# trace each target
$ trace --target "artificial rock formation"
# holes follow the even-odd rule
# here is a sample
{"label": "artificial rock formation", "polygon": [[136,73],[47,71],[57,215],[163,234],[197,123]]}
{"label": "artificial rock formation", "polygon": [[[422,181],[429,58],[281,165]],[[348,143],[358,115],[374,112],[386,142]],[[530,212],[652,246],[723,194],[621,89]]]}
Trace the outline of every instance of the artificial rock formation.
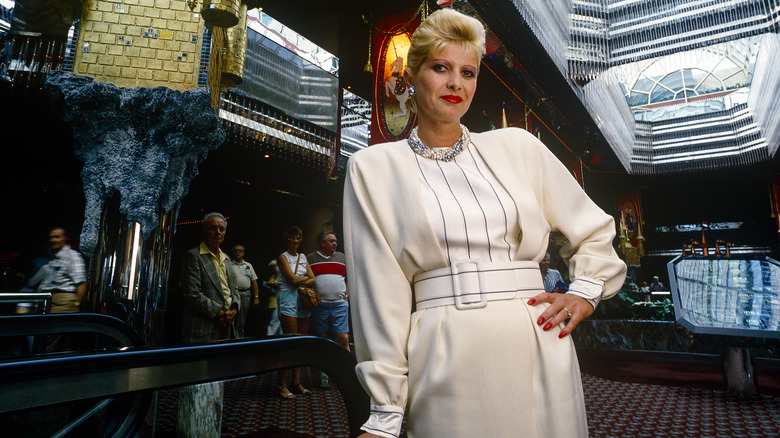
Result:
{"label": "artificial rock formation", "polygon": [[86,201],[85,219],[81,234],[80,249],[90,256],[96,247],[101,214],[105,200],[117,190],[121,195],[120,211],[128,220],[140,223],[145,240],[158,224],[158,211],[168,212],[187,193],[189,185],[198,172],[198,165],[224,141],[225,134],[219,125],[217,113],[211,108],[209,91],[203,88],[179,91],[163,87],[149,88],[122,88],[68,72],[53,72],[47,80],[51,103],[55,112],[73,127],[75,155],[85,162],[81,173]]}

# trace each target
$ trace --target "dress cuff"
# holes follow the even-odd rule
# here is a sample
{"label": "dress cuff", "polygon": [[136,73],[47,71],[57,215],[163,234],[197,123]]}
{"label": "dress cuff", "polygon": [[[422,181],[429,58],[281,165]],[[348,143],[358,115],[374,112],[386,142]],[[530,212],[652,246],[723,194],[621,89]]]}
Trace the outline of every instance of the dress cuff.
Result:
{"label": "dress cuff", "polygon": [[361,430],[386,438],[399,438],[403,422],[404,415],[404,411],[401,407],[385,405],[386,406],[371,405],[370,412],[370,416],[368,420],[361,428]]}
{"label": "dress cuff", "polygon": [[595,309],[599,303],[606,287],[604,282],[586,277],[577,277],[569,286],[568,294],[571,294],[586,299]]}

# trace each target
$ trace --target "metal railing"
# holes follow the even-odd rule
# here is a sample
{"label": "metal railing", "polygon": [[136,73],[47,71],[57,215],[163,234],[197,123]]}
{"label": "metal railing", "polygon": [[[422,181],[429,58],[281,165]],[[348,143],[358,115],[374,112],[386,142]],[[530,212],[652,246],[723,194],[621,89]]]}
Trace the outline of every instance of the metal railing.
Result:
{"label": "metal railing", "polygon": [[47,292],[12,292],[8,293],[4,292],[0,294],[0,303],[14,303],[18,304],[23,303],[28,303],[35,304],[37,309],[34,311],[38,314],[45,314],[49,313],[51,305],[51,293]]}
{"label": "metal railing", "polygon": [[[224,341],[210,344],[166,348],[156,347],[133,347],[101,352],[23,358],[0,363],[0,414],[83,400],[98,399],[102,400],[130,395],[137,396],[126,409],[120,410],[127,418],[118,420],[112,430],[107,432],[105,436],[130,436],[134,434],[147,412],[152,391],[248,376],[279,369],[304,366],[316,367],[325,372],[340,391],[346,407],[351,435],[359,435],[360,427],[369,414],[369,400],[354,374],[355,358],[335,342],[317,336],[287,335],[264,339]],[[47,315],[0,318],[0,336],[29,335],[34,324],[44,328],[35,334],[85,331],[84,328],[114,337],[121,321],[103,315],[72,314],[68,315]],[[103,328],[96,327],[105,323]]]}

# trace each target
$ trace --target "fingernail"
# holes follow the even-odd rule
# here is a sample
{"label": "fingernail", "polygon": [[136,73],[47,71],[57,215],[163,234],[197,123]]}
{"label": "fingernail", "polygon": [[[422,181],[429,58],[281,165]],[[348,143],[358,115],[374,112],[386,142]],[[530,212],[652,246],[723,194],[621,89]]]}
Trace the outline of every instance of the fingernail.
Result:
{"label": "fingernail", "polygon": [[560,338],[558,339],[565,337],[568,333],[564,331],[561,331],[558,336]]}
{"label": "fingernail", "polygon": [[536,300],[532,298],[533,299],[529,299],[527,303],[529,305],[534,305],[536,301]]}
{"label": "fingernail", "polygon": [[544,323],[545,319],[543,316],[541,317],[537,320],[537,324],[540,325],[542,325]]}
{"label": "fingernail", "polygon": [[545,331],[549,330],[552,326],[552,324],[551,323],[547,323],[543,328],[544,332]]}

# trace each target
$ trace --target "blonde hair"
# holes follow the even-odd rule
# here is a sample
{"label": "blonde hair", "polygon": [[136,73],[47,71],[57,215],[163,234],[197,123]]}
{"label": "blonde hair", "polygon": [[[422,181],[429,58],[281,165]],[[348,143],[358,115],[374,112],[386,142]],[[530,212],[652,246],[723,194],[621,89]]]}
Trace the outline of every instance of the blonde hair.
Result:
{"label": "blonde hair", "polygon": [[421,23],[412,36],[410,48],[407,57],[407,74],[414,77],[422,64],[426,59],[451,44],[459,45],[468,51],[474,54],[477,59],[481,60],[485,53],[485,28],[477,19],[468,16],[449,8],[445,8],[436,11],[429,15],[427,19]]}

